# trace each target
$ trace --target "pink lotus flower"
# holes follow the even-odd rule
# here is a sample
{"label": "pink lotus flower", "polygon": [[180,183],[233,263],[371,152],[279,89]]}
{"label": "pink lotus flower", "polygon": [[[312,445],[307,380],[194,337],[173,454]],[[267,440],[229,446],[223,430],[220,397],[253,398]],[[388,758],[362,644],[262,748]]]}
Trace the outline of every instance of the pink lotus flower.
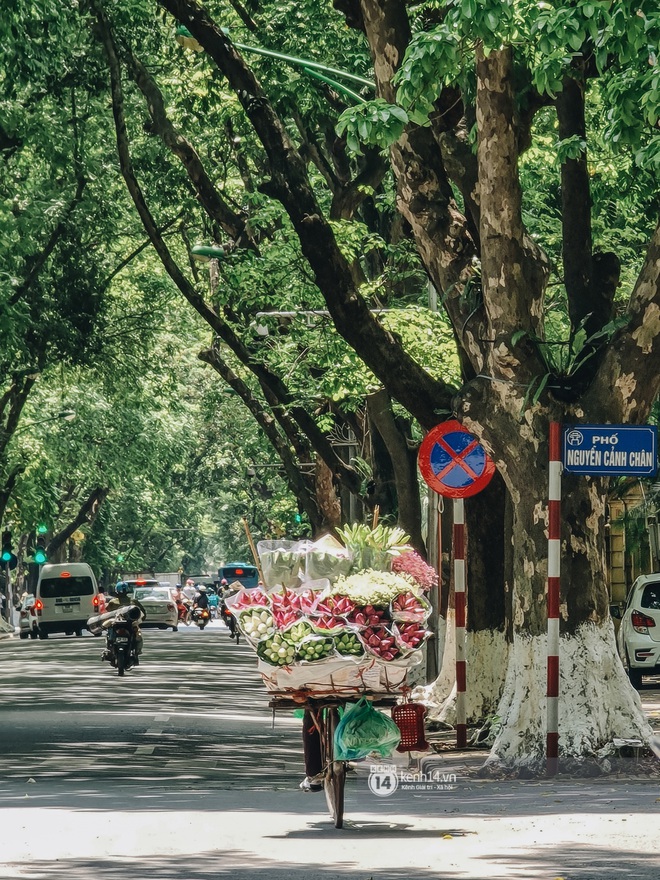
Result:
{"label": "pink lotus flower", "polygon": [[424,561],[416,551],[411,550],[394,557],[392,564],[392,571],[401,574],[406,574],[413,578],[423,589],[428,590],[438,585],[438,576],[435,570]]}

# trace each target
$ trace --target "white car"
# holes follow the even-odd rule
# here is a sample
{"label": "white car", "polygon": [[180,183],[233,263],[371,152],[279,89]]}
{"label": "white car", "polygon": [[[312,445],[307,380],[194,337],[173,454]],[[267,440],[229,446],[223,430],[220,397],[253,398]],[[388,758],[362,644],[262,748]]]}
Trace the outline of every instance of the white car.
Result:
{"label": "white car", "polygon": [[643,675],[660,674],[660,573],[639,576],[631,587],[622,616],[617,638],[618,648],[632,684],[635,688],[641,687]]}
{"label": "white car", "polygon": [[175,633],[178,629],[178,613],[176,604],[170,588],[159,585],[156,581],[155,585],[135,586],[132,596],[142,604],[146,613],[146,619],[139,625],[143,628],[150,627],[164,629],[171,627]]}

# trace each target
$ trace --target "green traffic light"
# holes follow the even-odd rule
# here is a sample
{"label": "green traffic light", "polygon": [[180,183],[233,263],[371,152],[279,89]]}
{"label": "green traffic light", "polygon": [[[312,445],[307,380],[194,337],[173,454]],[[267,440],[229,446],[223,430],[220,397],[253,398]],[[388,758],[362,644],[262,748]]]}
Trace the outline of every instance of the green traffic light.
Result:
{"label": "green traffic light", "polygon": [[34,563],[42,564],[46,562],[47,556],[44,550],[39,548],[35,550],[34,557]]}
{"label": "green traffic light", "polygon": [[42,523],[43,524],[39,524],[37,528],[37,532],[40,534],[44,534],[48,532],[48,526]]}
{"label": "green traffic light", "polygon": [[11,550],[3,550],[0,560],[5,563],[10,562],[12,558],[12,554]]}

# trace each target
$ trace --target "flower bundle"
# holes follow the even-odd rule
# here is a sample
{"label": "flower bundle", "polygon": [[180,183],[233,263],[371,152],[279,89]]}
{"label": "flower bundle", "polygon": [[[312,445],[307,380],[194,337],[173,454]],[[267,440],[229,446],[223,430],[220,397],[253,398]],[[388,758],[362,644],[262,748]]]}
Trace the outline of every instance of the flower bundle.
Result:
{"label": "flower bundle", "polygon": [[295,588],[281,586],[266,593],[259,591],[244,591],[231,607],[242,630],[262,661],[272,666],[286,667],[309,663],[352,658],[357,664],[365,654],[384,663],[404,658],[422,644],[428,633],[424,626],[431,609],[421,590],[413,581],[409,573],[370,569],[340,577],[330,586],[327,581],[317,589],[311,584]]}
{"label": "flower bundle", "polygon": [[420,623],[425,622],[429,616],[432,608],[425,598],[416,594],[411,590],[401,593],[394,598],[391,603],[390,608],[391,615],[394,620],[407,621],[414,621]]}
{"label": "flower bundle", "polygon": [[428,565],[415,550],[409,550],[392,559],[392,571],[401,574],[406,575],[413,579],[422,589],[429,590],[438,585],[438,576],[434,568]]}

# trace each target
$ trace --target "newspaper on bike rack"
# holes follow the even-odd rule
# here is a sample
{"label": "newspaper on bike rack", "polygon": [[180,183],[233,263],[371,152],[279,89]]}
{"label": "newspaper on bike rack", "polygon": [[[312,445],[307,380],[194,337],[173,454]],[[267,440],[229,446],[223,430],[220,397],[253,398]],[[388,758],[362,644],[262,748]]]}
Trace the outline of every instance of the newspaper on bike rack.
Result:
{"label": "newspaper on bike rack", "polygon": [[409,669],[422,662],[422,651],[416,651],[398,660],[383,662],[374,657],[366,657],[358,661],[339,659],[328,659],[308,664],[283,667],[275,667],[258,660],[258,668],[267,690],[272,693],[287,694],[302,691],[308,692],[310,696],[322,696],[333,694],[350,696],[367,692],[388,694],[399,693],[406,687]]}

